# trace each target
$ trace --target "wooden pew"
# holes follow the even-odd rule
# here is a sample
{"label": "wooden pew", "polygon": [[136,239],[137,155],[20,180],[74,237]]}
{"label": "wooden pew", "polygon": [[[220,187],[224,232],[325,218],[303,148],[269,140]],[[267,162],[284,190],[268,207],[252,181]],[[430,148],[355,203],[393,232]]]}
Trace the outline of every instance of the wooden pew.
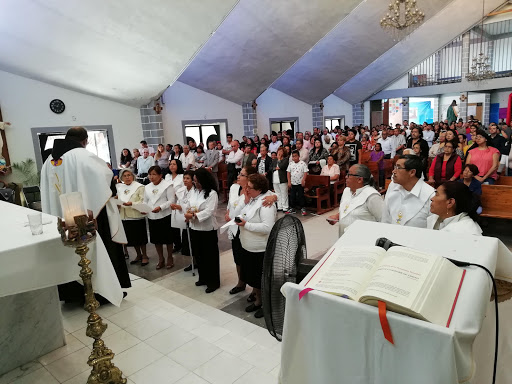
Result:
{"label": "wooden pew", "polygon": [[[308,174],[306,178],[305,189],[305,197],[310,198],[316,201],[316,214],[322,214],[332,209],[330,201],[330,191],[329,193],[330,180],[329,176],[311,175]],[[315,194],[311,194],[312,188],[317,186]],[[326,209],[322,207],[322,202],[325,202]]]}
{"label": "wooden pew", "polygon": [[334,201],[331,205],[334,207],[338,207],[339,205],[339,201],[341,200],[341,196],[346,186],[346,184],[345,171],[341,171],[340,177],[341,178],[332,185],[333,189],[333,195]]}
{"label": "wooden pew", "polygon": [[483,211],[480,216],[483,217],[487,217],[505,219],[512,219],[512,186],[506,185],[482,185],[482,191],[481,202]]}
{"label": "wooden pew", "polygon": [[501,185],[512,186],[512,176],[499,176],[498,180],[496,181],[496,185]]}
{"label": "wooden pew", "polygon": [[382,187],[379,191],[379,192],[381,195],[385,195],[386,192],[388,188],[390,183],[391,183],[391,179],[385,179],[385,185],[383,189]]}

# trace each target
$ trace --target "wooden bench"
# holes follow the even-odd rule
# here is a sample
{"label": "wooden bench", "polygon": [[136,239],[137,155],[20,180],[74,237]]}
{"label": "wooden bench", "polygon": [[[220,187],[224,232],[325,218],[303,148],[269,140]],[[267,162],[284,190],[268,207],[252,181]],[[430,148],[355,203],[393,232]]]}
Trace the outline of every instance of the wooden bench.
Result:
{"label": "wooden bench", "polygon": [[[330,176],[310,175],[308,174],[306,178],[305,189],[305,197],[310,198],[316,200],[316,214],[322,214],[332,209],[330,201],[330,195],[329,191],[330,181]],[[311,194],[312,187],[316,187],[316,194]],[[322,208],[322,202],[325,202],[326,208]]]}
{"label": "wooden bench", "polygon": [[382,187],[379,191],[379,192],[381,195],[385,195],[386,192],[388,188],[390,183],[391,183],[391,179],[385,179],[385,185],[383,189]]}
{"label": "wooden bench", "polygon": [[483,217],[487,217],[505,219],[512,219],[512,186],[508,185],[482,185],[482,191],[481,202],[483,211],[480,216]]}
{"label": "wooden bench", "polygon": [[512,176],[500,176],[496,182],[495,186],[496,185],[501,185],[512,186]]}
{"label": "wooden bench", "polygon": [[346,184],[345,171],[341,171],[340,177],[338,181],[337,181],[332,185],[333,187],[333,195],[334,201],[332,204],[333,207],[337,207],[339,206],[339,202],[346,186]]}

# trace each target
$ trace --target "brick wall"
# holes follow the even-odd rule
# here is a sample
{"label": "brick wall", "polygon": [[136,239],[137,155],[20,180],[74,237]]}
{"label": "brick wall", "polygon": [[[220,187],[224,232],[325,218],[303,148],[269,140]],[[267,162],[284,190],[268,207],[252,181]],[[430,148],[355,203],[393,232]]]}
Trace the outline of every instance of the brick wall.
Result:
{"label": "brick wall", "polygon": [[352,105],[353,125],[354,126],[361,125],[359,124],[364,124],[364,110],[363,103],[357,103]]}
{"label": "brick wall", "polygon": [[148,145],[155,147],[160,143],[164,143],[164,136],[162,119],[162,115],[156,113],[153,108],[157,102],[153,101],[147,105],[145,105],[140,108],[141,122],[143,135],[143,139],[147,141]]}
{"label": "brick wall", "polygon": [[323,110],[320,105],[323,104],[321,102],[312,104],[312,119],[313,127],[317,127],[321,129],[323,129],[325,125],[324,123]]}
{"label": "brick wall", "polygon": [[248,137],[254,137],[257,133],[257,116],[256,112],[253,108],[251,103],[242,103],[243,122],[244,130],[244,135]]}
{"label": "brick wall", "polygon": [[458,105],[459,109],[459,114],[457,118],[457,120],[460,118],[462,118],[465,123],[467,120],[467,114],[468,98],[468,93],[466,92],[464,92],[460,94],[462,95],[463,93],[466,97],[464,101],[459,101]]}
{"label": "brick wall", "polygon": [[483,125],[487,127],[489,125],[490,121],[490,112],[491,94],[489,93],[485,93],[485,100],[483,106]]}
{"label": "brick wall", "polygon": [[409,97],[403,97],[402,100],[402,121],[405,120],[409,120]]}

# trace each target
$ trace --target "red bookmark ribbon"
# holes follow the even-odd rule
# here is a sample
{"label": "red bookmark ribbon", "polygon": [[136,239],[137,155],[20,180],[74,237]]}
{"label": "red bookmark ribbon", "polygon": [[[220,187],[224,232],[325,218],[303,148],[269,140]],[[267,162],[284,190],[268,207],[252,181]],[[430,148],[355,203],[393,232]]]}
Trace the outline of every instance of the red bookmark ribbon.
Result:
{"label": "red bookmark ribbon", "polygon": [[394,345],[394,343],[389,324],[387,319],[386,312],[386,303],[381,301],[378,301],[378,309],[380,322],[381,326],[385,339],[389,341],[390,343]]}
{"label": "red bookmark ribbon", "polygon": [[314,289],[311,288],[306,288],[302,290],[299,294],[299,301],[308,293]]}

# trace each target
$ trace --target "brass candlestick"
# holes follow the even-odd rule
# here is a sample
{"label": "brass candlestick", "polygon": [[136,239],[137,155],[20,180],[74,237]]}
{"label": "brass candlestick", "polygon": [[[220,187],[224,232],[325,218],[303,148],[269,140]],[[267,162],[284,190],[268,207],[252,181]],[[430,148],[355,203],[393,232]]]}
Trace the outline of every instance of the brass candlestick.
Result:
{"label": "brass candlestick", "polygon": [[75,225],[71,226],[67,226],[59,217],[58,222],[58,229],[64,245],[75,248],[75,253],[80,256],[80,260],[78,264],[81,268],[79,275],[82,279],[85,292],[85,302],[84,309],[90,313],[87,322],[86,336],[94,338],[93,348],[88,360],[88,365],[93,367],[86,384],[127,384],[127,379],[123,378],[121,370],[112,363],[115,354],[111,350],[106,347],[104,342],[101,338],[108,325],[103,323],[101,318],[96,312],[100,304],[95,298],[92,283],[92,276],[93,272],[89,266],[91,262],[86,256],[89,249],[86,245],[96,238],[96,222],[90,213],[89,217],[82,215],[74,217]]}

